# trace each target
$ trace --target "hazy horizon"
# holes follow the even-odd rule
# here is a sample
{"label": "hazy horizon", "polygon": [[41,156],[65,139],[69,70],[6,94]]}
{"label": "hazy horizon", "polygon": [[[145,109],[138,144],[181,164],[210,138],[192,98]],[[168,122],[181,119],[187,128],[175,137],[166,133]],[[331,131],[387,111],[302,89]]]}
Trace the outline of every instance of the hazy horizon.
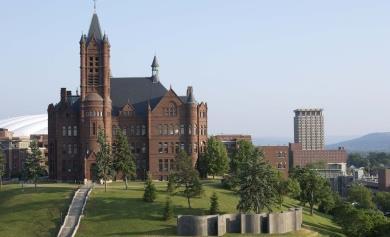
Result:
{"label": "hazy horizon", "polygon": [[[179,95],[184,94],[187,86],[192,84],[197,101],[207,101],[209,108],[209,134],[232,133],[250,134],[254,137],[293,137],[293,109],[315,107],[324,109],[325,125],[325,136],[360,136],[368,133],[390,131],[390,108],[383,106],[389,101],[390,75],[389,69],[390,55],[390,1],[328,1],[324,2],[304,1],[261,1],[205,0],[191,1],[169,0],[165,1],[147,0],[140,2],[120,0],[113,1],[99,0],[97,11],[102,28],[108,34],[111,45],[111,65],[113,76],[147,76],[151,74],[150,65],[155,52],[160,60],[160,80],[168,89],[170,84]],[[22,115],[45,113],[49,103],[58,102],[60,87],[66,87],[74,92],[79,85],[79,40],[82,32],[87,33],[94,7],[92,1],[71,0],[67,1],[52,0],[32,1],[13,0],[0,2],[0,24],[4,35],[0,39],[2,54],[0,61],[0,72],[1,102],[0,119]]]}

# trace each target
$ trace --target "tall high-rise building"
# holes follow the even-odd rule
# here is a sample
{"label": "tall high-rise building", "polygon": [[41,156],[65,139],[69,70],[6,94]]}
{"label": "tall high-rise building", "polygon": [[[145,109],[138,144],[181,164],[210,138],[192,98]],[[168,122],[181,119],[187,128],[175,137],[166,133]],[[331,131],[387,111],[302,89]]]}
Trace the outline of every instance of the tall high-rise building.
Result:
{"label": "tall high-rise building", "polygon": [[303,150],[324,150],[324,126],[323,109],[297,109],[293,111],[295,112],[294,122],[294,142],[302,145]]}

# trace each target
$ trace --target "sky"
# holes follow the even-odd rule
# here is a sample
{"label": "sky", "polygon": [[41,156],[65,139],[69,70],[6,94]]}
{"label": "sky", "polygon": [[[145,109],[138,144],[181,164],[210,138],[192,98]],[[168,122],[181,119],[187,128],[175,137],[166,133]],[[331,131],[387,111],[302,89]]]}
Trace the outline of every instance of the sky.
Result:
{"label": "sky", "polygon": [[[140,1],[120,0],[98,0],[97,11],[102,28],[108,34],[111,45],[111,65],[113,76],[149,76],[152,72],[150,67],[154,54],[158,55],[160,66],[160,80],[167,88],[171,85],[178,94],[184,94],[188,85],[193,86],[197,101],[207,101],[209,110],[209,134],[231,133],[250,134],[255,137],[293,137],[293,110],[297,108],[324,108],[326,136],[352,136],[375,132],[390,131],[390,1],[331,0],[315,1],[206,0],[187,1],[179,0],[144,0]],[[49,103],[58,103],[61,86],[74,91],[79,87],[79,40],[82,32],[87,33],[93,11],[93,2],[89,0],[42,0],[38,1],[16,0],[0,0],[0,99],[1,103],[0,118],[45,113]]]}

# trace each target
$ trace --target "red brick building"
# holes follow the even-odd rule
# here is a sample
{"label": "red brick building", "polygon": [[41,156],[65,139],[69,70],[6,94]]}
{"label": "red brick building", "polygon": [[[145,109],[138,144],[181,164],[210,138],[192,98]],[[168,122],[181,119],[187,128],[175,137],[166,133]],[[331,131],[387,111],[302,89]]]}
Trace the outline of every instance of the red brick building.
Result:
{"label": "red brick building", "polygon": [[390,191],[390,168],[383,168],[378,170],[378,180],[379,190],[382,191]]}
{"label": "red brick building", "polygon": [[289,167],[289,147],[287,146],[261,146],[257,148],[262,152],[264,158],[270,165],[276,169],[286,178],[288,177]]}
{"label": "red brick building", "polygon": [[252,140],[250,135],[242,135],[231,134],[227,135],[218,135],[214,136],[215,138],[224,144],[226,148],[228,153],[231,154],[237,147],[238,149],[238,142],[243,140],[252,143]]}
{"label": "red brick building", "polygon": [[137,175],[141,179],[149,170],[155,179],[166,179],[177,153],[181,150],[185,150],[192,158],[194,165],[199,153],[204,151],[207,139],[207,103],[199,103],[195,100],[192,87],[188,87],[186,96],[179,96],[172,88],[168,89],[160,82],[158,73],[159,65],[155,56],[152,65],[152,75],[148,77],[112,77],[110,69],[110,45],[107,35],[102,33],[96,12],[93,16],[88,35],[82,35],[80,42],[80,95],[74,95],[65,88],[61,88],[61,98],[59,103],[48,105],[49,167],[50,178],[57,180],[95,180],[94,168],[99,147],[97,140],[98,129],[104,129],[108,142],[112,143],[118,130],[122,130],[127,136],[132,150],[136,157]]}
{"label": "red brick building", "polygon": [[301,144],[297,143],[290,143],[289,145],[290,167],[304,167],[308,164],[317,163],[322,162],[326,164],[335,163],[333,164],[343,163],[347,163],[347,159],[348,157],[347,152],[342,147],[337,150],[303,150]]}

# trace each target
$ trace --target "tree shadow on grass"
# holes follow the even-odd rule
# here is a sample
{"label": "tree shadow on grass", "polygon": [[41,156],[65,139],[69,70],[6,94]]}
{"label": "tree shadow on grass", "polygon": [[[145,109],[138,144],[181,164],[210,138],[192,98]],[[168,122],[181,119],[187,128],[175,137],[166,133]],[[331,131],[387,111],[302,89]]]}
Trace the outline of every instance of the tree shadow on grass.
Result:
{"label": "tree shadow on grass", "polygon": [[146,231],[142,232],[136,232],[138,231],[132,232],[124,232],[112,233],[105,235],[108,236],[113,236],[111,235],[118,236],[157,236],[155,235],[162,236],[175,236],[176,234],[176,226],[168,225],[164,225],[163,228],[155,230]]}
{"label": "tree shadow on grass", "polygon": [[[11,215],[16,216],[21,216],[17,219],[13,218],[12,220],[8,221],[2,221],[2,223],[11,226],[16,222],[31,224],[39,228],[34,228],[30,230],[30,236],[45,236],[47,235],[52,236],[56,235],[61,224],[60,221],[60,212],[63,216],[66,215],[67,210],[72,197],[70,195],[69,198],[65,200],[63,198],[59,198],[55,200],[50,199],[46,199],[39,201],[27,201],[23,203],[19,204],[10,205],[1,207],[0,217],[3,216],[7,216]],[[52,188],[51,188],[48,190],[37,190],[37,193],[33,190],[28,190],[22,193],[18,191],[9,194],[9,198],[15,197],[15,195],[29,194],[37,194],[42,195],[50,193],[61,192]],[[36,211],[34,210],[41,211],[43,210],[46,209],[46,217],[36,216],[32,217],[27,215],[32,214]],[[49,228],[48,223],[53,224],[53,227]],[[1,198],[0,201],[4,201],[4,198]],[[61,193],[65,192],[62,188]]]}
{"label": "tree shadow on grass", "polygon": [[329,236],[332,237],[342,237],[346,236],[341,232],[341,230],[332,226],[321,224],[316,224],[303,221],[303,225],[307,227],[307,228],[315,231],[323,235]]}

